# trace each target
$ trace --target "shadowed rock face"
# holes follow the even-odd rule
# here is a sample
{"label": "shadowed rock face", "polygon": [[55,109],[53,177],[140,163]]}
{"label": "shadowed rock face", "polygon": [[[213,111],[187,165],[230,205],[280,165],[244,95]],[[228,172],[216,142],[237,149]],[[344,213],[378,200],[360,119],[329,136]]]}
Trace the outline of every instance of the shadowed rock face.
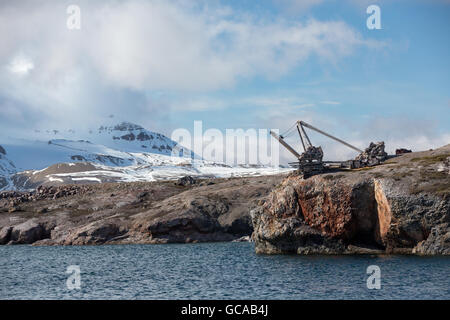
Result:
{"label": "shadowed rock face", "polygon": [[[336,254],[341,253],[371,253],[376,252],[430,254],[450,254],[450,239],[449,172],[446,163],[450,153],[450,147],[446,146],[430,155],[425,153],[410,154],[397,158],[395,162],[367,170],[316,176],[305,180],[297,175],[290,175],[271,194],[265,204],[252,211],[252,219],[254,227],[253,237],[257,253],[297,253],[301,254],[314,253]],[[425,174],[429,175],[429,179],[424,179]]]}
{"label": "shadowed rock face", "polygon": [[7,227],[3,228],[0,232],[0,243],[4,244],[8,241],[13,244],[15,243],[22,244],[30,244],[36,241],[48,238],[50,237],[50,227],[40,223],[33,219],[22,223],[13,227]]}
{"label": "shadowed rock face", "polygon": [[230,241],[252,233],[253,229],[249,213],[251,208],[256,205],[255,202],[265,197],[276,183],[280,181],[282,177],[267,177],[252,179],[234,179],[226,184],[206,183],[202,186],[196,187],[161,202],[156,206],[135,216],[134,224],[131,228],[134,237],[150,243],[185,242],[226,241]]}
{"label": "shadowed rock face", "polygon": [[135,135],[132,133],[127,134],[120,137],[124,140],[130,141],[134,141],[135,139]]}

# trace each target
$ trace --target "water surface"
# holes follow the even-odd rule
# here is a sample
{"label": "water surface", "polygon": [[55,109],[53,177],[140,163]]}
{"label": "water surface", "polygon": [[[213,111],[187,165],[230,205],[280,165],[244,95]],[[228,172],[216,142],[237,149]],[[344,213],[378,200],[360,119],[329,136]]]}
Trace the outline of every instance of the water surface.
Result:
{"label": "water surface", "polygon": [[[0,246],[0,299],[7,299],[450,299],[450,257],[380,256],[306,256],[287,255],[275,256],[255,255],[252,243],[205,243],[199,244],[134,245],[45,247],[19,246]],[[381,270],[381,290],[369,290],[366,285],[367,275],[366,270],[369,265],[378,265]],[[66,285],[67,277],[66,270],[69,265],[79,265],[81,272],[81,289],[69,290]]]}

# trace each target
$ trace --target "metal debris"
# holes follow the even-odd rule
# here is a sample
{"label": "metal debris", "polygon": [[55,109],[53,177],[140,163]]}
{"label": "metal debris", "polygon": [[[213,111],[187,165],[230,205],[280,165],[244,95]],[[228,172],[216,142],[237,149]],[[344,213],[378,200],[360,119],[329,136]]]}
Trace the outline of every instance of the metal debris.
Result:
{"label": "metal debris", "polygon": [[385,145],[383,141],[375,143],[371,142],[368,148],[367,148],[360,154],[355,158],[355,160],[360,162],[360,167],[371,166],[377,165],[384,161],[387,157],[387,153],[385,151]]}

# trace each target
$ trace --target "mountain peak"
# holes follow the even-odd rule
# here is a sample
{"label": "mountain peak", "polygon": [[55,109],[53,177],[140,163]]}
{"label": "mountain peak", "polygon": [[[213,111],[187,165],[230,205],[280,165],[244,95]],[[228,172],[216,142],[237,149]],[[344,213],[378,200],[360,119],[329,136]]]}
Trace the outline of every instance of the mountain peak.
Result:
{"label": "mountain peak", "polygon": [[146,130],[141,126],[130,122],[124,121],[120,123],[110,127],[102,126],[99,129],[99,131],[107,130],[110,131],[114,130],[115,131],[129,131],[142,130]]}

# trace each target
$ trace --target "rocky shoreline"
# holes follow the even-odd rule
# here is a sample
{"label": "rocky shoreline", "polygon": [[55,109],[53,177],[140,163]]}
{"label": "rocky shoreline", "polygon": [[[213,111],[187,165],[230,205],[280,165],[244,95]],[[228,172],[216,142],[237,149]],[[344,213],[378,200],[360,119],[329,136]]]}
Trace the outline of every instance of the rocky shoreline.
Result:
{"label": "rocky shoreline", "polygon": [[250,236],[253,230],[249,213],[252,208],[257,206],[284,177],[278,176],[196,180],[192,178],[184,178],[174,181],[92,184],[86,185],[41,186],[32,192],[21,192],[13,191],[0,193],[0,244],[67,245],[182,243],[222,241],[231,241]]}
{"label": "rocky shoreline", "polygon": [[436,255],[450,255],[450,145],[433,151],[406,154],[391,160],[380,166],[354,171],[318,175],[305,180],[296,175],[289,176],[271,194],[266,203],[252,211],[252,219],[255,230],[253,236],[256,253],[276,254],[285,253],[310,254],[344,254],[367,253]]}
{"label": "rocky shoreline", "polygon": [[0,192],[0,244],[65,245],[186,243],[222,241],[254,241],[256,252],[264,254],[397,254],[450,255],[450,144],[434,151],[408,153],[387,161],[383,165],[356,170],[330,172],[304,179],[295,174],[254,177],[197,180],[187,177],[176,181],[89,184],[81,185],[42,186],[31,192]]}

